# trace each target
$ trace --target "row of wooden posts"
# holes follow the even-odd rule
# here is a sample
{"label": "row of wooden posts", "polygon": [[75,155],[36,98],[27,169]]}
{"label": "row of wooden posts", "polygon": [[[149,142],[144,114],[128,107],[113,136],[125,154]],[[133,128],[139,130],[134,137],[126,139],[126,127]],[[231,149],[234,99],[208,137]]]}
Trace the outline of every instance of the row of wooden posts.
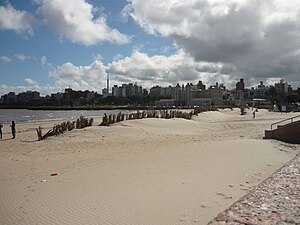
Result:
{"label": "row of wooden posts", "polygon": [[52,129],[48,130],[48,132],[47,133],[43,135],[42,132],[42,128],[40,127],[36,129],[38,137],[38,140],[42,140],[48,137],[52,136],[56,136],[63,133],[67,131],[70,131],[76,128],[77,129],[81,129],[90,126],[92,126],[93,122],[93,118],[85,118],[84,116],[80,116],[76,121],[71,121],[63,122],[60,124],[55,124]]}
{"label": "row of wooden posts", "polygon": [[186,112],[178,110],[159,110],[141,111],[143,112],[137,111],[136,113],[124,114],[120,113],[116,115],[112,114],[108,115],[105,113],[102,119],[102,123],[98,126],[108,126],[115,123],[127,120],[141,119],[146,118],[161,118],[165,119],[178,118],[182,118],[190,120],[192,116],[205,111],[215,111],[218,109],[216,108],[208,107],[210,108],[198,108],[194,109],[189,112]]}
{"label": "row of wooden posts", "polygon": [[[190,120],[193,115],[197,115],[202,112],[209,111],[216,111],[217,108],[208,107],[210,108],[196,108],[190,111],[191,112],[186,112],[178,110],[160,110],[138,111],[135,113],[124,114],[120,113],[116,115],[112,114],[108,115],[105,113],[99,126],[108,126],[115,123],[127,120],[131,120],[147,118],[161,118],[165,119],[178,118],[182,118]],[[52,129],[48,130],[43,136],[42,132],[42,128],[40,127],[36,129],[38,138],[38,140],[42,140],[48,137],[52,136],[56,136],[65,132],[70,131],[74,129],[81,129],[90,126],[92,126],[93,122],[93,118],[85,118],[84,116],[80,116],[76,121],[71,121],[63,122],[60,124],[55,124]]]}

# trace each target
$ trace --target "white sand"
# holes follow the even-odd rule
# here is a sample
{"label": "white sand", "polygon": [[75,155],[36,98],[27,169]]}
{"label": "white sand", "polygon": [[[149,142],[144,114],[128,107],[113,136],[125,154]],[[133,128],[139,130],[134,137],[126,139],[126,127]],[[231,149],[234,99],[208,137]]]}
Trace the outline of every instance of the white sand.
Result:
{"label": "white sand", "polygon": [[[271,113],[261,109],[257,114],[257,118],[252,119],[251,109],[245,116],[239,116],[239,109],[201,113],[190,121],[182,119],[148,119],[122,122],[109,127],[101,127],[95,126],[81,130],[76,130],[38,142],[35,130],[40,124],[46,130],[52,126],[54,122],[45,122],[17,124],[17,140],[10,140],[10,134],[4,133],[4,140],[0,141],[0,224],[126,224],[130,225],[151,224],[205,224],[246,193],[248,189],[259,183],[292,158],[299,152],[299,147],[272,140],[262,140],[265,129],[269,129],[271,123],[300,114],[291,113],[287,114]],[[50,176],[55,171],[59,176]],[[100,119],[96,119],[96,124],[100,124]]]}

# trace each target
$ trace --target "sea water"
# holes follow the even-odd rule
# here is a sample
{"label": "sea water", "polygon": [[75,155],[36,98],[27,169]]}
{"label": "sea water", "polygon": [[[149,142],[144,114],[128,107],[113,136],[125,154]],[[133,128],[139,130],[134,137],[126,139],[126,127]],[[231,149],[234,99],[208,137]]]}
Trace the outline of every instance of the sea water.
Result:
{"label": "sea water", "polygon": [[9,123],[14,120],[16,122],[28,122],[33,121],[50,120],[63,119],[70,120],[74,120],[80,117],[81,115],[87,117],[103,116],[105,112],[108,116],[109,114],[128,113],[133,111],[123,110],[38,110],[16,109],[0,109],[0,123]]}

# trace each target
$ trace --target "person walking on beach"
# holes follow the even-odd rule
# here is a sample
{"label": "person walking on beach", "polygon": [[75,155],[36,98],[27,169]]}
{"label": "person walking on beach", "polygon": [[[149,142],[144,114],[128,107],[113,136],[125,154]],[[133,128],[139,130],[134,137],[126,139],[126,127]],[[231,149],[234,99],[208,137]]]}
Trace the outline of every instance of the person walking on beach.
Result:
{"label": "person walking on beach", "polygon": [[11,125],[10,125],[11,127],[12,137],[13,135],[12,139],[15,139],[16,132],[15,123],[13,120]]}
{"label": "person walking on beach", "polygon": [[255,118],[256,114],[257,111],[258,113],[258,109],[255,109],[253,112],[253,118]]}
{"label": "person walking on beach", "polygon": [[2,128],[3,126],[0,122],[0,137],[2,140]]}

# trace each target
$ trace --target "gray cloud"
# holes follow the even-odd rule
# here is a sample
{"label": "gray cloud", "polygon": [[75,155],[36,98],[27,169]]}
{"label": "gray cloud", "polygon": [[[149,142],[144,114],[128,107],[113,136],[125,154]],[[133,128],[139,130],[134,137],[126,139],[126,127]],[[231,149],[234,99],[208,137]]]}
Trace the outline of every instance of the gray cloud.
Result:
{"label": "gray cloud", "polygon": [[170,0],[163,1],[155,0],[146,1],[140,0],[129,0],[129,4],[126,9],[129,15],[142,27],[149,33],[153,34],[157,33],[165,37],[171,38],[179,48],[181,48],[197,62],[204,62],[224,65],[221,70],[212,68],[198,68],[198,71],[203,72],[207,70],[211,72],[218,72],[229,75],[233,78],[239,75],[243,76],[249,80],[252,78],[265,80],[268,78],[281,77],[291,82],[299,82],[299,78],[294,75],[300,73],[299,63],[300,55],[300,2],[296,0],[285,1],[273,0],[260,1],[256,0],[217,0],[219,1],[205,0],[178,1]]}

